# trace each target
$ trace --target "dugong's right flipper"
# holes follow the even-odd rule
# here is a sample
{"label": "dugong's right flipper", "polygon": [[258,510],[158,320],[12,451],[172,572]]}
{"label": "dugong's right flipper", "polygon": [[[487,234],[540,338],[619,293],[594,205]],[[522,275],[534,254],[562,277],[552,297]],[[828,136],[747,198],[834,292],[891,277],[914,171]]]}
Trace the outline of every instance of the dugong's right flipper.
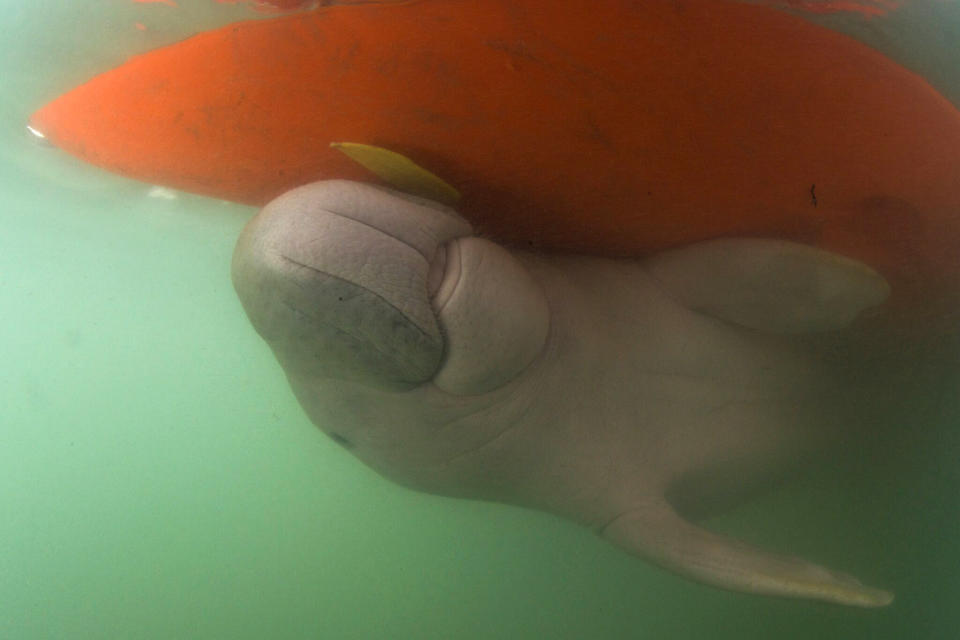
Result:
{"label": "dugong's right flipper", "polygon": [[646,267],[668,293],[686,307],[750,328],[768,332],[791,334],[842,329],[849,325],[864,311],[882,304],[889,294],[889,286],[881,276],[863,263],[813,247],[781,240],[731,238],[708,241],[655,255],[647,261]]}
{"label": "dugong's right flipper", "polygon": [[808,598],[840,604],[867,607],[885,606],[894,599],[890,592],[866,586],[851,576],[835,572],[798,558],[769,553],[737,540],[705,530],[683,519],[663,500],[621,514],[600,531],[604,538],[633,554],[640,556],[666,569],[705,584],[730,590],[768,595]]}

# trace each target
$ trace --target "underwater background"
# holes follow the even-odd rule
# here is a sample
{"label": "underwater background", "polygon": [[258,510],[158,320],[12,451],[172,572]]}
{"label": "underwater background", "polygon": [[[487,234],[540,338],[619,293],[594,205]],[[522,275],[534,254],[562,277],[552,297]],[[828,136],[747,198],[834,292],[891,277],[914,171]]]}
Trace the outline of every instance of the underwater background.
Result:
{"label": "underwater background", "polygon": [[[890,426],[899,435],[869,443],[710,522],[711,528],[841,569],[898,594],[892,607],[868,610],[733,594],[689,583],[622,553],[584,529],[542,513],[413,493],[383,480],[314,428],[295,402],[276,361],[250,327],[229,282],[229,264],[235,238],[254,209],[161,189],[115,177],[34,142],[23,128],[29,113],[58,94],[132,55],[252,14],[247,7],[202,1],[146,4],[123,1],[0,0],[0,508],[0,639],[328,638],[333,639],[739,638],[946,639],[960,636],[960,375],[931,378],[928,392]],[[920,71],[957,105],[960,98],[960,5],[934,0],[899,10],[894,32],[843,21],[844,28],[895,52],[898,60]]]}

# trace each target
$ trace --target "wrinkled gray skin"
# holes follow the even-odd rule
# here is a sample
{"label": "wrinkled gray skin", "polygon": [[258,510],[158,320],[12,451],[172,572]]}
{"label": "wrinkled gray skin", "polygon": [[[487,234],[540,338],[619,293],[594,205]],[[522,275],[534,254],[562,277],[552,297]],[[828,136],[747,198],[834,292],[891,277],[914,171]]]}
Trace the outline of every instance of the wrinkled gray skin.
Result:
{"label": "wrinkled gray skin", "polygon": [[506,502],[552,512],[581,523],[627,551],[694,579],[727,589],[869,606],[887,605],[892,595],[802,560],[770,554],[697,527],[680,516],[675,507],[706,504],[740,490],[824,443],[841,425],[836,380],[824,364],[795,348],[793,335],[839,330],[885,299],[889,289],[881,277],[862,264],[801,245],[772,240],[734,239],[711,241],[636,261],[512,252],[473,235],[472,227],[452,210],[426,200],[359,183],[328,180],[298,188],[273,201],[248,224],[237,244],[232,266],[234,285],[254,327],[273,349],[299,401],[315,424],[384,476],[411,488],[445,495]]}

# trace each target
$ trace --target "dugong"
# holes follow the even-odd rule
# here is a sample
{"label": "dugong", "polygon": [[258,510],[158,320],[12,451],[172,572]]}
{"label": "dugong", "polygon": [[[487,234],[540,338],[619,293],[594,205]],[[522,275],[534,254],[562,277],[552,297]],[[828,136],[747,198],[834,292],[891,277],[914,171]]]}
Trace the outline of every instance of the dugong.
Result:
{"label": "dugong", "polygon": [[634,260],[516,251],[479,236],[457,211],[426,199],[359,182],[332,180],[297,187],[269,203],[244,227],[232,260],[232,281],[251,323],[276,355],[301,406],[318,427],[386,478],[414,489],[448,496],[503,502],[546,511],[582,524],[624,550],[684,576],[721,588],[871,607],[889,604],[892,594],[803,560],[765,552],[694,525],[680,508],[745,486],[829,439],[843,425],[835,406],[843,400],[831,365],[796,343],[804,335],[843,329],[889,296],[887,281],[864,264],[805,245],[774,239],[730,238],[711,240]]}

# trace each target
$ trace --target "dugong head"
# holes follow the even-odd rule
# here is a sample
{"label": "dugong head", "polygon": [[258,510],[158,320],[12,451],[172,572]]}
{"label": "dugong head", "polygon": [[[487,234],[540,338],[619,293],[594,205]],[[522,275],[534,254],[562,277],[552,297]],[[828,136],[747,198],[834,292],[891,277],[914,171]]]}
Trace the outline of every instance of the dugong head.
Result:
{"label": "dugong head", "polygon": [[550,323],[546,301],[538,286],[506,250],[472,235],[471,225],[451,209],[421,198],[355,182],[325,180],[294,189],[270,203],[248,223],[237,244],[232,262],[232,282],[255,329],[270,345],[289,376],[346,380],[386,390],[406,390],[431,381],[446,392],[479,394],[503,384],[528,365],[543,346]]}

